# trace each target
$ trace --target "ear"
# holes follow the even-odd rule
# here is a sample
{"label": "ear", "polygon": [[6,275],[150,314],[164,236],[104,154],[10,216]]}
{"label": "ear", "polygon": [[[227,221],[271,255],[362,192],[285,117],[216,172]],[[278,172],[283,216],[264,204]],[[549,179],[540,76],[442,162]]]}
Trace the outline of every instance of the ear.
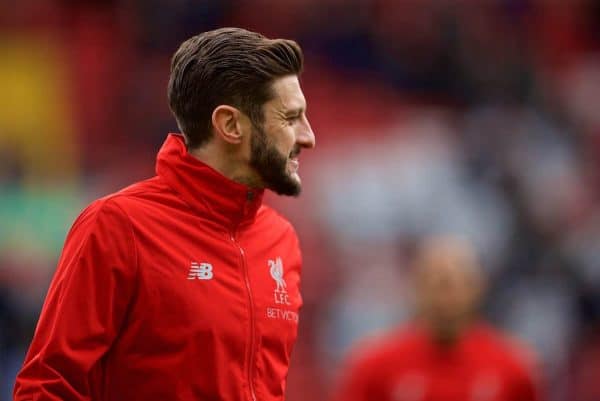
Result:
{"label": "ear", "polygon": [[216,135],[226,142],[230,144],[236,145],[242,142],[243,133],[241,128],[240,119],[242,113],[237,108],[227,105],[219,105],[213,110],[212,117],[212,124]]}

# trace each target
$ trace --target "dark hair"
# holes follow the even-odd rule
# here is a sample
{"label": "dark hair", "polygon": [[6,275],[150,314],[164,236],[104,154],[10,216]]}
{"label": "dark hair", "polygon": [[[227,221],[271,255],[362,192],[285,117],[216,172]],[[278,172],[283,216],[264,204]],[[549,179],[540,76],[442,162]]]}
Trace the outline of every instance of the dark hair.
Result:
{"label": "dark hair", "polygon": [[301,48],[295,41],[283,39],[269,39],[261,34],[238,28],[222,28],[199,34],[183,42],[172,58],[168,92],[169,106],[186,138],[188,146],[192,148],[200,146],[209,140],[212,134],[212,114],[217,105],[228,104],[238,108],[248,115],[255,124],[260,125],[263,121],[262,105],[272,98],[271,84],[274,79],[291,74],[300,75],[303,65],[303,56]]}

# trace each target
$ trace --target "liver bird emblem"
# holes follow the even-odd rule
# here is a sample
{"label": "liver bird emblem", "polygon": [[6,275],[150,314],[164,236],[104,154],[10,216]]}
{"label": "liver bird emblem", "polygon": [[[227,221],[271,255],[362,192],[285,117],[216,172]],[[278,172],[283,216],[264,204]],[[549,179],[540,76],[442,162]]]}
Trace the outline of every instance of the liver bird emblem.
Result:
{"label": "liver bird emblem", "polygon": [[283,265],[282,261],[280,257],[279,257],[274,260],[269,260],[268,262],[270,269],[270,273],[272,277],[276,282],[277,285],[276,292],[286,292],[286,283],[283,277]]}

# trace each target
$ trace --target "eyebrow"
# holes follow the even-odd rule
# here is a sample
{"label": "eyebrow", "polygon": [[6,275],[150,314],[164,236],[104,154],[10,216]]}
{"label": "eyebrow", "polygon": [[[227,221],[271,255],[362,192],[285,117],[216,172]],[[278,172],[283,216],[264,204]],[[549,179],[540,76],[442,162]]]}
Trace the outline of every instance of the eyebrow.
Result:
{"label": "eyebrow", "polygon": [[306,108],[304,107],[296,107],[298,108],[294,108],[287,110],[284,111],[284,115],[289,116],[293,116],[301,114],[306,111]]}

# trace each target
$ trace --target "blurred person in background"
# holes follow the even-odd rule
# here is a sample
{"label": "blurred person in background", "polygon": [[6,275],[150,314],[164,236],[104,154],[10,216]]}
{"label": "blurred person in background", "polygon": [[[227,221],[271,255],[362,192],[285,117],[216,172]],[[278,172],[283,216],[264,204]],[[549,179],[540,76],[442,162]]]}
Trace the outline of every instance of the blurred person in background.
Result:
{"label": "blurred person in background", "polygon": [[449,236],[429,238],[422,243],[417,252],[414,273],[418,315],[415,322],[392,333],[382,340],[358,350],[352,359],[352,364],[343,375],[342,384],[333,398],[337,401],[541,401],[532,355],[504,335],[480,320],[478,316],[478,307],[484,287],[484,278],[472,247],[466,242]]}
{"label": "blurred person in background", "polygon": [[299,290],[301,255],[295,231],[288,221],[262,203],[265,188],[282,195],[297,196],[301,191],[298,156],[302,149],[315,147],[315,138],[305,114],[306,102],[298,81],[303,65],[303,52],[295,41],[280,39],[271,40],[257,33],[235,28],[223,28],[196,35],[181,45],[173,57],[168,91],[169,104],[183,135],[170,134],[157,155],[156,176],[93,202],[78,217],[68,235],[29,350],[16,381],[14,400],[41,400],[283,400],[290,356],[297,335],[298,315],[302,302]]}

